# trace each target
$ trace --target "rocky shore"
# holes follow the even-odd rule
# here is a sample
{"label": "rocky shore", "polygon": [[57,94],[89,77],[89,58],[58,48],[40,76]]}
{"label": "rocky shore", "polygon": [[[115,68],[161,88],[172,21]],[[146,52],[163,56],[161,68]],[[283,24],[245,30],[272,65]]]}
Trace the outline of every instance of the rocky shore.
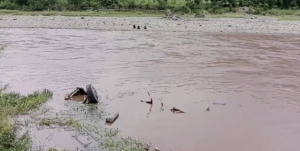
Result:
{"label": "rocky shore", "polygon": [[215,19],[211,18],[183,18],[176,20],[166,18],[150,17],[78,17],[56,16],[22,16],[4,15],[0,17],[0,28],[35,28],[58,29],[88,29],[92,30],[115,31],[125,31],[138,30],[133,28],[133,25],[141,26],[141,30],[146,30],[142,27],[147,26],[147,31],[155,31],[178,32],[212,32],[217,33],[221,32],[228,33],[264,33],[269,34],[273,33],[280,34],[300,34],[300,21],[280,21],[276,19],[268,17],[223,18],[219,18]]}

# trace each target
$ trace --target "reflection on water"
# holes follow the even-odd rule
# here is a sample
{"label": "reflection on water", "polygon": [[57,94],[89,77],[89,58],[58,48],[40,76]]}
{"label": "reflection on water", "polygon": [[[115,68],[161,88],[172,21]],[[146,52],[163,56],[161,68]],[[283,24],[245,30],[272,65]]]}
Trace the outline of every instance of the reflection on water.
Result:
{"label": "reflection on water", "polygon": [[[0,29],[0,45],[7,45],[6,50],[0,54],[0,81],[10,83],[13,90],[23,93],[28,93],[41,88],[47,88],[54,91],[54,98],[48,104],[59,110],[65,107],[63,97],[77,86],[83,87],[91,82],[96,88],[104,101],[108,103],[110,107],[120,112],[120,118],[113,126],[121,128],[123,134],[141,138],[154,144],[165,150],[223,150],[227,151],[248,150],[271,150],[275,151],[288,150],[295,150],[297,142],[300,138],[299,121],[300,102],[298,95],[300,91],[300,53],[300,38],[296,35],[223,34],[153,32],[102,32],[96,31],[74,30],[24,29]],[[140,102],[141,99],[147,99],[148,90],[153,96],[154,102],[153,107]],[[178,107],[188,113],[175,115],[169,111],[173,107]],[[212,102],[226,103],[226,106],[214,106]],[[205,111],[210,105],[210,113]],[[161,110],[162,102],[165,110]]]}

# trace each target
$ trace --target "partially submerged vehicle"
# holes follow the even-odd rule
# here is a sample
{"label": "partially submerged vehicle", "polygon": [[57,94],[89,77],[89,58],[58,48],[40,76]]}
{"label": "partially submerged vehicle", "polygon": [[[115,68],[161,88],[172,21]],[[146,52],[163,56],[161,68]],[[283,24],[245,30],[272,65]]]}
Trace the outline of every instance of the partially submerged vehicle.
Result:
{"label": "partially submerged vehicle", "polygon": [[65,100],[72,100],[81,102],[82,101],[84,103],[94,103],[94,104],[99,102],[100,98],[100,96],[98,96],[97,92],[93,86],[92,84],[88,84],[86,87],[86,92],[83,88],[77,87],[76,88],[76,89],[65,97]]}

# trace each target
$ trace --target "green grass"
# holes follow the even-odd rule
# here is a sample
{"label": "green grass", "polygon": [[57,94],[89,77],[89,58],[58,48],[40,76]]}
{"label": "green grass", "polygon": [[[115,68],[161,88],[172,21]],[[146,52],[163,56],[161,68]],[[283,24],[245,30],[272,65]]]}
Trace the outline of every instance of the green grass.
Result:
{"label": "green grass", "polygon": [[11,151],[26,151],[30,149],[30,138],[26,135],[24,135],[20,137],[17,135],[17,127],[10,118],[20,114],[25,114],[29,111],[35,109],[37,109],[41,104],[45,102],[50,98],[52,97],[52,92],[48,91],[50,90],[37,91],[32,94],[25,96],[20,95],[19,93],[11,92],[6,92],[7,85],[5,86],[0,86],[0,150]]}
{"label": "green grass", "polygon": [[270,9],[272,10],[267,10],[265,11],[268,16],[272,16],[278,18],[280,20],[296,21],[299,21],[300,19],[300,10],[284,10],[274,9]]}
{"label": "green grass", "polygon": [[25,114],[29,111],[37,108],[43,103],[47,101],[48,99],[52,97],[52,92],[46,89],[42,91],[37,91],[33,93],[26,96],[23,96],[18,93],[13,92],[3,93],[1,94],[0,101],[0,117],[3,117],[16,115],[21,114]]}
{"label": "green grass", "polygon": [[39,126],[50,126],[56,124],[58,124],[58,121],[53,119],[45,118],[44,118],[39,122]]}
{"label": "green grass", "polygon": [[[149,147],[148,145],[136,139],[130,138],[131,137],[126,138],[122,138],[117,134],[119,134],[119,130],[115,130],[109,129],[111,130],[105,130],[105,133],[103,134],[96,129],[92,130],[93,129],[87,128],[83,129],[83,128],[80,123],[76,120],[71,118],[67,120],[65,119],[56,118],[52,119],[46,118],[44,118],[40,120],[39,126],[49,126],[56,125],[63,126],[72,127],[79,131],[85,132],[90,131],[89,135],[99,134],[99,138],[103,138],[103,139],[98,140],[102,142],[98,142],[105,145],[103,147],[109,151],[123,150],[134,151],[146,151]],[[55,149],[52,149],[52,151],[55,151]]]}
{"label": "green grass", "polygon": [[81,129],[81,127],[80,123],[76,120],[72,118],[69,119],[63,123],[63,125],[76,128],[77,130],[80,129]]}
{"label": "green grass", "polygon": [[285,10],[273,9],[269,9],[271,10],[267,10],[266,13],[270,15],[277,16],[287,16],[300,15],[300,10]]}
{"label": "green grass", "polygon": [[147,151],[149,150],[149,146],[146,144],[140,141],[129,137],[127,138],[119,138],[118,135],[119,131],[117,130],[107,130],[105,136],[106,141],[105,148],[109,150],[110,151],[122,150],[131,151]]}
{"label": "green grass", "polygon": [[292,21],[300,21],[300,17],[298,16],[290,15],[287,15],[283,16],[276,16],[276,18],[280,19],[278,20]]}
{"label": "green grass", "polygon": [[152,12],[134,11],[108,11],[110,10],[104,11],[98,11],[100,12],[92,11],[28,11],[8,10],[0,10],[0,15],[16,15],[35,16],[40,16],[38,15],[47,16],[86,16],[105,17],[160,17],[164,16],[164,13],[160,11],[161,12]]}
{"label": "green grass", "polygon": [[[46,151],[61,151],[54,148],[50,148]],[[69,151],[67,150],[61,150],[64,151]]]}
{"label": "green grass", "polygon": [[224,14],[214,14],[210,15],[212,19],[213,18],[241,18],[246,17],[244,15],[236,13],[226,13]]}
{"label": "green grass", "polygon": [[77,130],[81,129],[81,127],[80,123],[76,120],[72,118],[68,119],[64,119],[54,118],[52,119],[48,118],[44,118],[39,122],[39,126],[50,126],[54,125],[65,126],[76,128]]}
{"label": "green grass", "polygon": [[[165,13],[161,11],[145,12],[147,11],[137,10],[116,11],[114,10],[106,10],[97,12],[95,11],[29,11],[7,10],[0,10],[0,15],[15,15],[36,16],[40,16],[38,15],[47,16],[89,16],[94,17],[92,16],[99,17],[164,17]],[[295,21],[300,20],[300,10],[282,10],[273,9],[265,11],[268,16],[279,18],[277,19],[281,20],[288,20]],[[211,18],[242,18],[245,16],[242,14],[232,12],[230,13],[210,13],[212,14],[206,13]],[[182,17],[190,18],[194,17],[195,13],[186,13],[188,14],[180,15]],[[4,47],[0,47],[0,52],[4,50],[6,48]]]}

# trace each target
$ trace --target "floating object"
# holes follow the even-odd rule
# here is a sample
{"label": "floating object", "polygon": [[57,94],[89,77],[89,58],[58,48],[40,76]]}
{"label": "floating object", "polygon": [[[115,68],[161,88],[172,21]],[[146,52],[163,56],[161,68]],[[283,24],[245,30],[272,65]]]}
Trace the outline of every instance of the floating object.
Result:
{"label": "floating object", "polygon": [[185,112],[177,108],[173,107],[174,108],[170,109],[173,113],[185,113]]}
{"label": "floating object", "polygon": [[107,119],[106,117],[106,122],[107,124],[111,124],[115,122],[118,118],[119,117],[119,113],[117,112],[113,114],[111,114]]}
{"label": "floating object", "polygon": [[144,29],[147,30],[147,26],[145,24]]}
{"label": "floating object", "polygon": [[136,29],[136,25],[134,23],[133,25],[133,29]]}
{"label": "floating object", "polygon": [[138,31],[140,28],[140,26],[137,26]]}
{"label": "floating object", "polygon": [[156,147],[155,146],[155,150],[153,151],[160,151],[160,149]]}
{"label": "floating object", "polygon": [[209,106],[206,110],[206,111],[210,111],[210,110]]}
{"label": "floating object", "polygon": [[213,102],[214,105],[226,105],[226,103],[221,103]]}

